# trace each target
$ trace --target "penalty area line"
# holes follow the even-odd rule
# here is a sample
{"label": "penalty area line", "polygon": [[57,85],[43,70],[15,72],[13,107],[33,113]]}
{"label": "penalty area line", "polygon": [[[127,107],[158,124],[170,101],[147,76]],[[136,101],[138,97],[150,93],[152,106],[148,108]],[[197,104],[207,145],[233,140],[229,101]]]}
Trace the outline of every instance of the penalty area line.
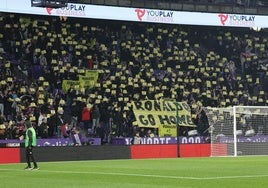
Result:
{"label": "penalty area line", "polygon": [[[251,175],[231,176],[225,176],[205,177],[199,177],[179,176],[169,176],[165,175],[147,174],[142,174],[126,173],[106,172],[92,172],[72,171],[68,171],[48,170],[43,170],[42,169],[33,172],[43,173],[41,172],[48,173],[53,173],[72,174],[92,174],[105,175],[120,176],[124,176],[143,177],[159,178],[170,179],[177,179],[196,180],[212,180],[227,179],[231,179],[250,178],[257,178],[268,177],[268,174],[256,175]],[[0,171],[15,171],[19,172],[24,171],[26,170],[12,169],[0,169]]]}

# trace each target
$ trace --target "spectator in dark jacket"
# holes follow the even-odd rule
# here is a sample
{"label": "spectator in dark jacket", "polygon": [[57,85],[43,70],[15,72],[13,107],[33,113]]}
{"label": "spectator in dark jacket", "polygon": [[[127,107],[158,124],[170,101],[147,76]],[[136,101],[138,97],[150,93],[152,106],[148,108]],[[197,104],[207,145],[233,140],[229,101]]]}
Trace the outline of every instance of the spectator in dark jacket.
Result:
{"label": "spectator in dark jacket", "polygon": [[47,123],[47,119],[45,118],[43,118],[39,128],[40,133],[39,131],[39,133],[41,138],[48,138],[48,129],[49,127]]}
{"label": "spectator in dark jacket", "polygon": [[99,125],[100,117],[100,112],[98,106],[95,104],[92,109],[92,130],[95,134],[96,133],[96,129]]}

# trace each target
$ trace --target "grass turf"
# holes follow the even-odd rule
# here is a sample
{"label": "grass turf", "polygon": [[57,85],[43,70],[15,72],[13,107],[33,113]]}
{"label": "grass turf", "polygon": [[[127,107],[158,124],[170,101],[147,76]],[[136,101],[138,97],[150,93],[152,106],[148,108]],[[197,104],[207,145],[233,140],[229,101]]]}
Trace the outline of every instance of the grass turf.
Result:
{"label": "grass turf", "polygon": [[24,171],[25,164],[0,164],[0,182],[1,188],[8,188],[12,187],[23,188],[53,188],[92,188],[168,188],[254,188],[263,188],[268,186],[268,157],[241,157],[231,158],[190,158],[168,159],[125,160],[110,160],[88,161],[64,162],[47,162],[39,163],[40,170],[36,171]]}

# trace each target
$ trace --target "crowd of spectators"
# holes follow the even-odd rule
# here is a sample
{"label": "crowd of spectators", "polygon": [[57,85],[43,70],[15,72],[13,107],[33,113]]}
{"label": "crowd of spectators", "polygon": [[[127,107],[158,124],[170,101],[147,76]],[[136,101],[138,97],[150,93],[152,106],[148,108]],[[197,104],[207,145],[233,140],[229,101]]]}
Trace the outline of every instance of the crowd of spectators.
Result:
{"label": "crowd of spectators", "polygon": [[[68,137],[74,128],[89,135],[101,137],[104,141],[108,142],[111,135],[117,137],[132,137],[138,128],[134,116],[131,105],[131,101],[149,99],[172,99],[178,101],[186,101],[191,107],[193,120],[197,126],[198,132],[201,136],[208,126],[201,109],[203,106],[222,107],[233,105],[267,105],[268,101],[267,96],[268,88],[267,57],[268,51],[267,34],[265,30],[258,32],[248,29],[172,25],[81,19],[74,18],[62,19],[55,17],[34,16],[17,14],[1,13],[0,18],[0,76],[1,80],[0,85],[0,135],[1,139],[18,139],[23,136],[24,126],[23,122],[27,117],[33,122],[40,138]],[[62,88],[62,80],[77,80],[79,75],[84,74],[85,70],[98,70],[99,74],[97,82],[93,88],[87,88],[72,85],[65,93]],[[157,131],[153,128],[153,133],[157,136]]]}

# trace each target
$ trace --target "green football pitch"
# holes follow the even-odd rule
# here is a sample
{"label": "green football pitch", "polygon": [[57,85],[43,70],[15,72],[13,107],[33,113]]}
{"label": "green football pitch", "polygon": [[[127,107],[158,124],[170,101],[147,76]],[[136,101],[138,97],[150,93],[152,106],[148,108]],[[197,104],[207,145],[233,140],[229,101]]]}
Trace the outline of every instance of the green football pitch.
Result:
{"label": "green football pitch", "polygon": [[189,158],[167,159],[126,160],[109,160],[87,161],[65,162],[39,162],[39,171],[24,171],[25,164],[0,164],[0,188],[71,188],[69,187],[77,188],[85,187],[100,188],[168,188],[259,188],[268,188],[268,157],[261,157],[242,157],[210,158]]}

